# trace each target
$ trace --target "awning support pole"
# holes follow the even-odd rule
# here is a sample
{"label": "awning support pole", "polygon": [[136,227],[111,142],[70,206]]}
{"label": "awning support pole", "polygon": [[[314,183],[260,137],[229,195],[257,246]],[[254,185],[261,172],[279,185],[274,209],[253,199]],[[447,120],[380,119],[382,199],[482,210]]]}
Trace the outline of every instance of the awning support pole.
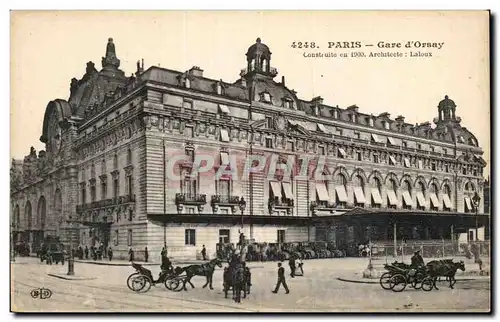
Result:
{"label": "awning support pole", "polygon": [[393,226],[393,232],[394,248],[394,257],[397,258],[397,225],[395,220],[394,219]]}

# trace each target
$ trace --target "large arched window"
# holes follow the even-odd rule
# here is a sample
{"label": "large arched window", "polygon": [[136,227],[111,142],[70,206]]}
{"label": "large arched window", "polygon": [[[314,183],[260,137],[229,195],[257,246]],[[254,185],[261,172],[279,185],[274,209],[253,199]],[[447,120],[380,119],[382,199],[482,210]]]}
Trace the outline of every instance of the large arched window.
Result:
{"label": "large arched window", "polygon": [[475,188],[472,182],[467,182],[465,186],[464,197],[465,200],[464,201],[465,206],[464,209],[465,212],[474,212],[475,210],[472,200],[475,194]]}
{"label": "large arched window", "polygon": [[62,195],[60,189],[56,189],[54,196],[54,217],[57,219],[58,223],[62,223],[63,218],[62,217]]}
{"label": "large arched window", "polygon": [[41,196],[38,203],[37,214],[37,220],[40,224],[39,226],[42,231],[44,230],[46,223],[46,202],[45,197]]}
{"label": "large arched window", "polygon": [[407,180],[403,180],[401,188],[403,197],[403,208],[406,209],[411,209],[413,205],[412,196],[411,197],[412,191],[411,183]]}
{"label": "large arched window", "polygon": [[26,226],[27,230],[31,230],[32,228],[32,210],[31,203],[28,201],[25,206],[25,210],[24,212],[26,220]]}
{"label": "large arched window", "polygon": [[397,205],[397,185],[396,180],[391,178],[390,180],[389,178],[387,185],[388,185],[387,190],[387,197],[388,207],[394,209],[396,209]]}
{"label": "large arched window", "polygon": [[335,188],[336,200],[337,206],[344,207],[346,206],[348,200],[347,195],[347,180],[345,176],[341,173],[338,173],[335,177]]}
{"label": "large arched window", "polygon": [[373,187],[371,189],[371,207],[374,208],[380,208],[382,203],[382,197],[381,199],[382,191],[382,184],[380,179],[376,177],[372,178],[372,183]]}
{"label": "large arched window", "polygon": [[439,201],[438,196],[439,190],[436,184],[434,182],[429,185],[429,195],[431,203],[431,210],[436,211],[439,209]]}
{"label": "large arched window", "polygon": [[426,190],[424,185],[420,180],[418,183],[417,181],[416,187],[417,207],[420,210],[425,210],[426,206],[425,196],[426,192]]}
{"label": "large arched window", "polygon": [[353,189],[354,193],[355,205],[358,207],[364,207],[366,202],[364,195],[364,182],[363,178],[359,175],[356,175],[353,179]]}
{"label": "large arched window", "polygon": [[442,195],[443,197],[443,209],[449,211],[451,211],[452,207],[451,198],[451,189],[449,185],[447,184],[446,183],[443,187]]}

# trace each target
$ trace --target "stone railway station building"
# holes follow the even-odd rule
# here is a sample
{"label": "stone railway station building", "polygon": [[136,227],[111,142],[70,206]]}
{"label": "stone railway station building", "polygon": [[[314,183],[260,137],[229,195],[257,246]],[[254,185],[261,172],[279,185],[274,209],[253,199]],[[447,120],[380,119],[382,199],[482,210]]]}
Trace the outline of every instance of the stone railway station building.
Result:
{"label": "stone railway station building", "polygon": [[[240,229],[255,242],[278,243],[288,241],[330,241],[340,247],[368,240],[417,239],[447,239],[474,226],[478,217],[480,226],[487,225],[488,217],[483,214],[483,197],[476,207],[473,200],[476,193],[482,196],[484,187],[482,150],[475,136],[462,125],[455,102],[445,94],[437,106],[437,116],[432,123],[408,124],[403,116],[392,117],[387,113],[365,114],[355,105],[344,108],[325,104],[321,97],[302,99],[286,86],[284,76],[279,83],[275,79],[278,73],[271,65],[271,50],[259,39],[248,48],[240,78],[234,82],[204,78],[202,69],[196,66],[184,72],[152,66],[145,70],[143,62],[137,62],[137,72],[128,78],[122,71],[113,40],[109,39],[99,72],[93,62],[88,62],[82,78],[72,78],[69,99],[55,99],[47,104],[40,139],[46,146],[45,151],[32,151],[22,160],[13,160],[11,171],[11,205],[14,240],[27,242],[35,252],[46,235],[59,236],[63,242],[91,246],[98,240],[111,247],[116,255],[126,258],[129,248],[133,248],[139,256],[146,245],[153,259],[165,244],[172,258],[194,258],[204,244],[212,257],[217,242],[237,242]],[[230,176],[215,177],[215,172],[230,159],[240,160],[233,165],[242,173],[248,155],[269,155],[275,153],[285,160],[289,157],[327,156],[324,172],[332,178],[323,181],[278,172],[271,180],[263,173],[253,173],[242,179],[234,179]],[[195,172],[197,155],[215,156],[215,163],[209,175]],[[167,163],[179,154],[187,158],[174,166],[175,178],[167,174]]]}

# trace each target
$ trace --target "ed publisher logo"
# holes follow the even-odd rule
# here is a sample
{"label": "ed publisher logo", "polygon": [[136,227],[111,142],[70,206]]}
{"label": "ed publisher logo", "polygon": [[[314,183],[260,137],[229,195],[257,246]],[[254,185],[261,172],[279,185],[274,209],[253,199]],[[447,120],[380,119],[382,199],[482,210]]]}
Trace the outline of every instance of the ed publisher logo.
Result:
{"label": "ed publisher logo", "polygon": [[32,298],[37,299],[47,299],[51,297],[52,295],[52,291],[48,289],[44,288],[40,288],[36,289],[33,289],[30,294],[31,294]]}

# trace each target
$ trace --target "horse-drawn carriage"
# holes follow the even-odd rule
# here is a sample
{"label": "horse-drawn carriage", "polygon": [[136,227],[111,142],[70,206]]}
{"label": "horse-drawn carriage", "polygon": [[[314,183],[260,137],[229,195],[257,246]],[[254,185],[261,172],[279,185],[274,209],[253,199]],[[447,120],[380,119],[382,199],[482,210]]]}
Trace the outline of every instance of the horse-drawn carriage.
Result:
{"label": "horse-drawn carriage", "polygon": [[60,264],[64,265],[66,254],[63,244],[59,242],[59,238],[50,236],[47,236],[44,241],[38,253],[41,262],[45,262],[50,265],[54,263],[57,264],[62,263]]}
{"label": "horse-drawn carriage", "polygon": [[127,280],[127,285],[132,291],[139,292],[146,292],[153,286],[157,284],[164,284],[167,289],[174,291],[180,291],[184,285],[186,276],[180,276],[175,274],[173,270],[162,270],[158,278],[159,279],[154,279],[150,270],[146,268],[139,264],[132,262],[132,267],[137,271],[130,275]]}
{"label": "horse-drawn carriage", "polygon": [[438,290],[436,282],[439,277],[446,277],[449,282],[449,287],[453,289],[453,286],[456,282],[455,275],[458,269],[465,270],[464,262],[453,262],[453,260],[448,259],[446,260],[435,260],[428,263],[424,266],[415,267],[402,263],[395,262],[390,265],[384,265],[384,268],[388,271],[380,276],[380,285],[387,290],[392,290],[395,292],[402,292],[408,284],[415,289],[421,289],[425,291],[430,291],[434,289]]}

